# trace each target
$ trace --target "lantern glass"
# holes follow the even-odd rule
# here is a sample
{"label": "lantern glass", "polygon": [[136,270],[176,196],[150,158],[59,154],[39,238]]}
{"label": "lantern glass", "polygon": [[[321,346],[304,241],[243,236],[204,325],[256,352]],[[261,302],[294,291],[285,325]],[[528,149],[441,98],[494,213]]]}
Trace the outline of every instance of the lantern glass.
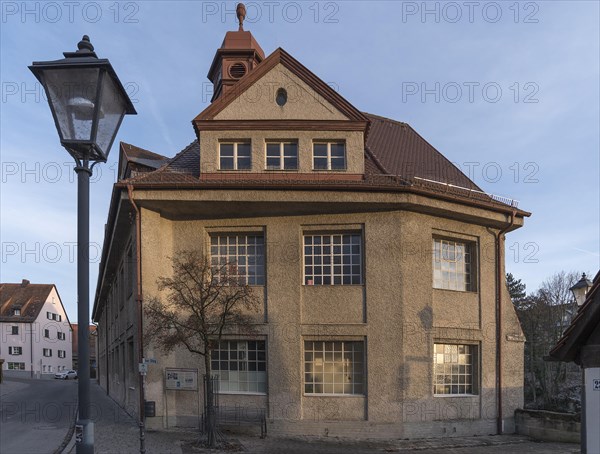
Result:
{"label": "lantern glass", "polygon": [[95,141],[102,154],[107,156],[115,136],[118,130],[127,108],[125,99],[118,88],[110,74],[106,73],[102,79],[102,86],[99,112],[97,130]]}
{"label": "lantern glass", "polygon": [[579,306],[583,305],[586,299],[587,287],[581,286],[582,287],[574,288],[573,287],[572,292],[575,298],[578,305]]}
{"label": "lantern glass", "polygon": [[61,68],[59,69],[48,69],[44,71],[44,83],[55,120],[58,126],[61,140],[66,141],[89,141],[93,140],[92,134],[93,130],[94,112],[98,90],[99,68]]}

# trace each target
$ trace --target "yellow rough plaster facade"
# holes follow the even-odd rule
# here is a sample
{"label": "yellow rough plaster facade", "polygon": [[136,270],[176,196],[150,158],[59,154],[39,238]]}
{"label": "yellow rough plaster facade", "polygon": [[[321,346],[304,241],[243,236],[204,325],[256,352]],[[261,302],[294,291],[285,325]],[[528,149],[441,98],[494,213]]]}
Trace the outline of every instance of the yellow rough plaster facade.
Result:
{"label": "yellow rough plaster facade", "polygon": [[[219,187],[145,186],[134,179],[129,182],[139,213],[134,213],[127,190],[118,188],[107,236],[93,318],[99,322],[100,384],[121,404],[137,414],[140,382],[135,365],[140,329],[136,314],[135,291],[115,294],[114,284],[124,263],[139,252],[141,274],[126,282],[132,288],[140,281],[142,298],[161,297],[156,280],[170,273],[169,259],[185,249],[199,249],[210,255],[210,234],[236,231],[263,235],[265,247],[264,284],[253,288],[263,301],[256,319],[256,338],[266,342],[266,393],[222,393],[219,398],[221,405],[266,409],[269,433],[363,437],[444,437],[495,433],[498,419],[496,307],[497,275],[504,276],[504,257],[499,257],[500,269],[497,273],[496,236],[505,227],[519,228],[524,218],[504,211],[420,193],[385,191],[273,188],[266,186]],[[215,120],[250,120],[278,122],[284,120],[350,121],[337,108],[285,66],[278,64],[246,92],[237,93],[237,98],[215,116]],[[200,174],[219,174],[219,142],[234,139],[248,139],[252,145],[252,174],[268,173],[265,169],[265,142],[272,139],[297,139],[299,168],[292,173],[312,175],[312,142],[323,139],[341,139],[346,145],[346,169],[338,174],[365,175],[364,131],[255,129],[235,128],[231,130],[198,130]],[[145,420],[151,429],[198,425],[203,403],[202,385],[203,361],[181,349],[167,356],[151,345],[144,347],[144,356],[157,359],[145,378],[145,400],[155,402],[156,415]],[[358,341],[364,344],[364,391],[356,394],[324,395],[307,394],[304,387],[305,341]],[[303,235],[313,232],[359,233],[362,247],[362,285],[304,285]],[[523,367],[523,337],[506,289],[501,281],[503,430],[513,431],[513,411],[522,405]],[[439,396],[434,393],[434,343],[463,344],[474,346],[474,391],[468,395]],[[472,244],[474,288],[470,291],[434,289],[432,257],[433,238],[446,238]],[[168,390],[165,386],[165,368],[198,368],[200,386],[194,391]],[[274,102],[274,92],[280,88],[298,94],[283,107]],[[132,217],[140,223],[141,236],[137,238]],[[233,331],[226,338],[240,339]]]}

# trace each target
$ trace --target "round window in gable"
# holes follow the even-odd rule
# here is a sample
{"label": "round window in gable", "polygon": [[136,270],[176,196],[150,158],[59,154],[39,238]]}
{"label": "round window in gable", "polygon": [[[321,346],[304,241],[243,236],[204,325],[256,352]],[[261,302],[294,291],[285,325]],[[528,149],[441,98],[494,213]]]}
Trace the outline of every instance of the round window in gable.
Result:
{"label": "round window in gable", "polygon": [[283,88],[279,88],[276,94],[276,103],[281,107],[283,107],[287,102],[287,93],[285,89]]}
{"label": "round window in gable", "polygon": [[238,79],[242,77],[246,74],[246,66],[242,63],[234,63],[229,69],[229,75],[233,78]]}

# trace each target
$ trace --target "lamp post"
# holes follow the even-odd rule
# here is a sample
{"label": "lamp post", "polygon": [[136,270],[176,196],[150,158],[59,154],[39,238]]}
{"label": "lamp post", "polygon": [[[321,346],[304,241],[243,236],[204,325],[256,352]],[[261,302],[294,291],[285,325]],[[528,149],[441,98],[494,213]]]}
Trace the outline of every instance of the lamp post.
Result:
{"label": "lamp post", "polygon": [[583,273],[581,279],[574,285],[570,289],[576,301],[578,306],[582,306],[585,301],[587,293],[591,287],[592,283],[587,277],[585,273]]}
{"label": "lamp post", "polygon": [[90,412],[89,309],[89,182],[94,164],[106,162],[112,144],[125,114],[137,114],[131,101],[108,60],[98,58],[88,36],[83,36],[76,52],[65,52],[62,60],[34,62],[29,68],[45,89],[48,101],[62,145],[75,160],[75,171],[78,177],[77,268],[78,321],[81,328],[78,332],[78,419],[76,425],[76,454],[94,454],[93,422],[89,420]]}

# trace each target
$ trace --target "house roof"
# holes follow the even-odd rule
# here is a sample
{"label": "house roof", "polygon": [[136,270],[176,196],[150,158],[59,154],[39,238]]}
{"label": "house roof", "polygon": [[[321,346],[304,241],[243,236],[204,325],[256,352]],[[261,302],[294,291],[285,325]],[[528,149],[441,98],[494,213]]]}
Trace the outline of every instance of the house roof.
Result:
{"label": "house roof", "polygon": [[592,333],[597,329],[600,324],[600,270],[594,278],[592,286],[588,292],[584,304],[580,306],[576,315],[557,343],[549,353],[549,359],[554,360],[568,362],[573,361],[580,365],[580,353],[581,347],[585,345]]}
{"label": "house roof", "polygon": [[[477,203],[506,210],[516,208],[516,202],[511,200],[486,194],[472,181],[444,156],[431,145],[408,124],[371,114],[361,113],[370,122],[370,131],[367,137],[364,153],[365,174],[363,179],[352,181],[329,180],[320,175],[309,175],[293,180],[279,174],[269,174],[267,179],[262,175],[245,174],[244,178],[200,180],[200,148],[197,140],[193,141],[176,155],[154,171],[145,172],[120,181],[121,185],[129,184],[141,188],[205,188],[212,187],[227,188],[241,186],[246,188],[281,189],[337,189],[356,190],[423,191],[428,193]],[[527,212],[517,210],[519,215],[528,216]]]}
{"label": "house roof", "polygon": [[[0,284],[0,322],[26,322],[30,323],[36,320],[50,293],[55,286],[52,284],[31,284],[26,279],[21,283],[4,283]],[[21,313],[17,316],[13,315],[14,309],[19,309]]]}

